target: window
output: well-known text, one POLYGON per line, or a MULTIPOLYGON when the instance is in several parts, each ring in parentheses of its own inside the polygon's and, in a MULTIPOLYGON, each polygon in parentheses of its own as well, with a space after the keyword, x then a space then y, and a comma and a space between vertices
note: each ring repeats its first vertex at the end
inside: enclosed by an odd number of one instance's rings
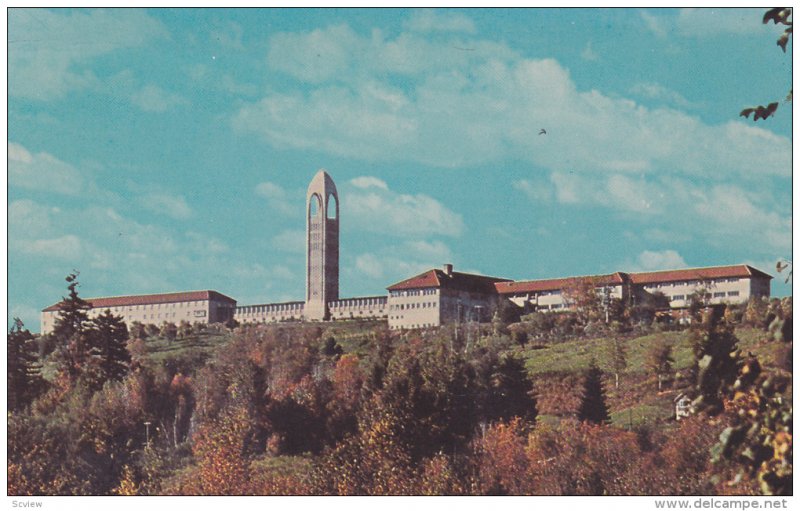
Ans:
POLYGON ((715 292, 713 295, 714 298, 719 298, 727 296, 725 292, 715 292))
POLYGON ((685 300, 685 295, 674 295, 672 298, 672 300, 685 300))
POLYGON ((739 291, 731 291, 726 294, 730 297, 735 297, 739 296, 739 291))

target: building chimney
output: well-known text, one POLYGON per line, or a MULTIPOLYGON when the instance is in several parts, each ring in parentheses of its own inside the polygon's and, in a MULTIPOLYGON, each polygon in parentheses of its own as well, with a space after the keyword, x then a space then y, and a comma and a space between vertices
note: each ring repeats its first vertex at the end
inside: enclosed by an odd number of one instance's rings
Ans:
POLYGON ((444 272, 447 276, 451 276, 452 274, 453 269, 453 265, 449 263, 444 265, 444 272))

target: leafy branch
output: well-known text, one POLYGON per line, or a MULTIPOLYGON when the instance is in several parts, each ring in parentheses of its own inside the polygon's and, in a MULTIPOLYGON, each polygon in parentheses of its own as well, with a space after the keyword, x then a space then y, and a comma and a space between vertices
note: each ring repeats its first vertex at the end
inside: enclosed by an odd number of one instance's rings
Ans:
MULTIPOLYGON (((772 8, 765 13, 762 20, 762 24, 767 24, 771 21, 776 25, 780 24, 787 27, 778 39, 777 44, 785 53, 788 42, 793 30, 791 18, 792 12, 792 8, 772 8)), ((747 118, 752 114, 754 122, 760 119, 766 120, 769 117, 773 116, 779 105, 779 102, 772 102, 765 106, 760 105, 758 106, 745 108, 740 112, 740 116, 747 118)), ((787 102, 792 101, 792 91, 791 89, 785 99, 787 102)))

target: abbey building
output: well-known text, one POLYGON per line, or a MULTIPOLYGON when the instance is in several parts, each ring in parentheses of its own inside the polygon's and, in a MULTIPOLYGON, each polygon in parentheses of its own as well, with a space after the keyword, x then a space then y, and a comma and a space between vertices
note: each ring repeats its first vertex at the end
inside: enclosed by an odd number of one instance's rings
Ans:
MULTIPOLYGON (((240 306, 234 299, 212 290, 85 299, 91 306, 90 317, 108 310, 124 319, 129 325, 133 322, 160 324, 164 322, 222 323, 234 320, 242 324, 288 321, 330 321, 352 319, 386 320, 391 329, 427 328, 457 322, 490 320, 501 301, 509 301, 529 311, 562 311, 572 306, 565 292, 576 284, 589 282, 603 298, 616 298, 629 303, 642 303, 657 294, 673 309, 687 308, 692 293, 700 291, 706 295, 708 303, 745 303, 752 297, 769 297, 771 276, 748 265, 738 265, 633 273, 619 272, 603 275, 520 281, 454 271, 453 264, 446 264, 440 269, 432 269, 389 286, 387 294, 341 299, 339 295, 339 230, 340 222, 339 197, 333 180, 325 170, 319 170, 310 183, 306 196, 306 273, 305 300, 240 306)), ((60 302, 43 309, 41 317, 41 334, 51 333, 60 309, 60 302)))

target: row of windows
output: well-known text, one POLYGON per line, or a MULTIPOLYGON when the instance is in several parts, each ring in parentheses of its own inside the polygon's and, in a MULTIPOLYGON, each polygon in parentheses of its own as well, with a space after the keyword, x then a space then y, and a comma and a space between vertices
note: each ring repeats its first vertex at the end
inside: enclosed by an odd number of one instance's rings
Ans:
POLYGON ((669 282, 654 284, 650 284, 644 285, 645 289, 653 289, 686 286, 698 286, 704 284, 708 285, 712 284, 733 283, 737 283, 741 280, 738 278, 721 278, 717 279, 710 279, 705 281, 695 280, 685 281, 669 282))
POLYGON ((370 298, 358 299, 340 300, 335 302, 331 302, 327 305, 332 308, 338 308, 360 306, 378 305, 382 305, 388 302, 386 298, 380 297, 382 298, 370 298))
POLYGON ((250 306, 237 307, 236 314, 243 314, 264 312, 287 311, 293 311, 303 308, 303 304, 281 304, 279 305, 272 305, 250 306))
POLYGON ((126 306, 102 307, 97 307, 98 310, 110 310, 113 312, 124 312, 127 308, 127 311, 153 310, 164 309, 171 309, 198 306, 205 303, 205 301, 190 301, 186 302, 180 302, 136 305, 126 306))
MULTIPOLYGON (((729 291, 727 292, 717 292, 713 293, 713 298, 735 297, 741 296, 739 291, 729 291)), ((671 298, 672 301, 683 300, 687 299, 687 295, 673 295, 671 298)), ((711 297, 712 295, 708 294, 707 293, 707 297, 711 297)))
POLYGON ((397 290, 390 291, 390 297, 414 296, 436 295, 439 289, 433 288, 423 288, 425 289, 397 290))
MULTIPOLYGON (((420 324, 416 324, 400 326, 401 325, 397 325, 390 327, 393 329, 400 329, 405 328, 409 329, 420 328, 431 328, 437 326, 433 323, 424 323, 420 324)), ((391 317, 388 319, 403 319, 403 316, 397 316, 395 317, 391 317)))
POLYGON ((405 310, 409 309, 430 308, 435 308, 438 304, 435 302, 419 302, 421 303, 397 304, 393 304, 389 306, 390 310, 405 310))

